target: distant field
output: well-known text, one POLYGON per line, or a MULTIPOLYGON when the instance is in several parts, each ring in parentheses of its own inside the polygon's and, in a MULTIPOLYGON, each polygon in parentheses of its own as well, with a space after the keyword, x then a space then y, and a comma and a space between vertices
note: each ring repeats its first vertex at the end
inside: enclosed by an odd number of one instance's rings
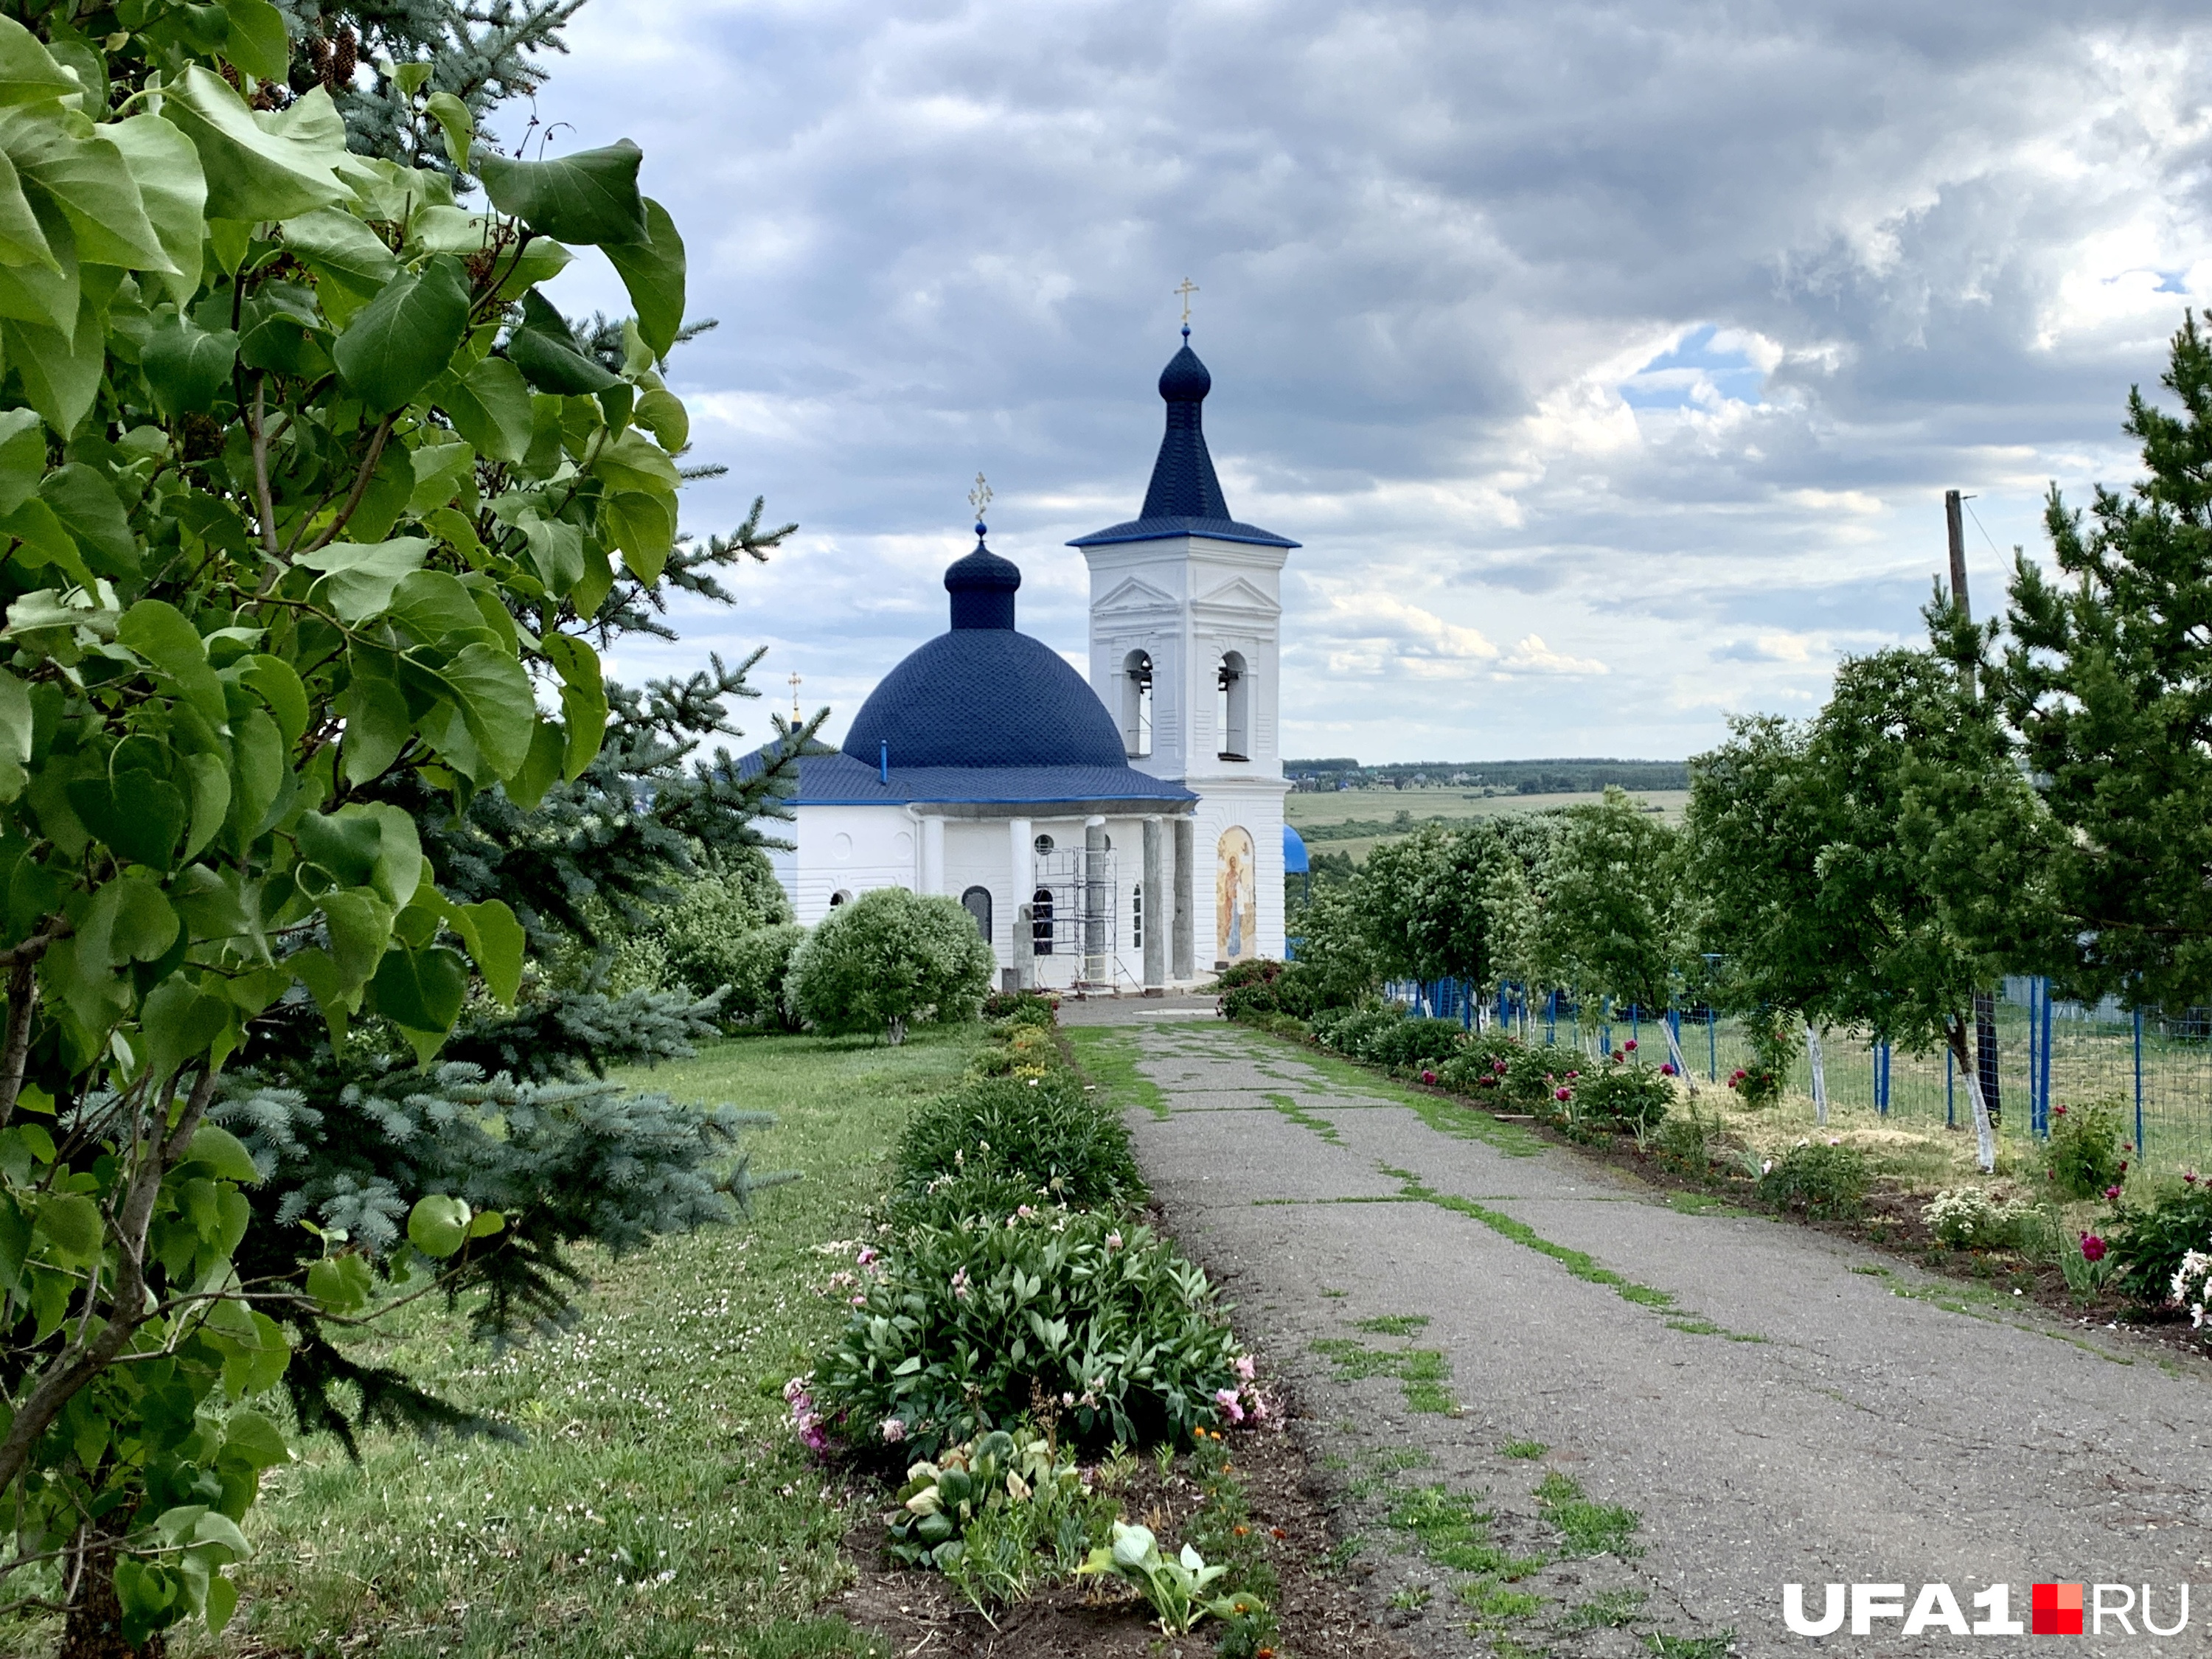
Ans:
MULTIPOLYGON (((1459 789, 1437 788, 1398 790, 1383 788, 1290 793, 1285 799, 1288 823, 1300 830, 1353 823, 1390 824, 1401 811, 1410 814, 1414 827, 1429 819, 1459 820, 1595 803, 1597 793, 1500 794, 1489 796, 1459 789)), ((1315 853, 1349 853, 1356 862, 1363 860, 1376 845, 1406 831, 1387 831, 1344 839, 1310 838, 1310 850, 1315 853)), ((1686 790, 1632 792, 1632 798, 1659 811, 1669 823, 1679 823, 1688 795, 1686 790)))

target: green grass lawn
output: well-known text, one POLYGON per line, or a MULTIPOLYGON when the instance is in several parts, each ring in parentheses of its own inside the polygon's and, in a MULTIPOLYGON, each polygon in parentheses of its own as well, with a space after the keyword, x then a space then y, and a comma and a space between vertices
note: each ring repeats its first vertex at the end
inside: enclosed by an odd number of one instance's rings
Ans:
POLYGON ((386 1659, 538 1655, 637 1659, 702 1654, 774 1659, 869 1653, 869 1644, 811 1611, 842 1578, 838 1542, 864 1506, 809 1462, 789 1436, 780 1388, 837 1322, 841 1305, 812 1291, 838 1267, 813 1247, 854 1235, 884 1183, 884 1162, 911 1103, 957 1079, 976 1038, 975 1029, 921 1031, 896 1050, 853 1039, 760 1036, 732 1041, 628 1081, 677 1096, 775 1111, 780 1127, 745 1137, 757 1170, 799 1168, 805 1180, 764 1193, 751 1220, 662 1242, 629 1258, 584 1257, 592 1280, 574 1328, 500 1355, 467 1340, 458 1319, 410 1308, 368 1347, 452 1398, 514 1424, 520 1443, 434 1443, 380 1431, 364 1437, 358 1466, 327 1441, 307 1443, 299 1462, 274 1474, 246 1528, 259 1554, 239 1571, 246 1597, 225 1637, 173 1642, 173 1653, 373 1655, 386 1659))

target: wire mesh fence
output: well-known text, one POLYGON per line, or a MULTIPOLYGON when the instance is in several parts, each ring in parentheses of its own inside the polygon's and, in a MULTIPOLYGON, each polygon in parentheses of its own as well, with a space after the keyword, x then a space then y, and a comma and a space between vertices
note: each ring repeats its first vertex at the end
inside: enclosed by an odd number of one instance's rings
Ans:
MULTIPOLYGON (((2092 1006, 2055 999, 2045 980, 2008 979, 1995 1006, 2000 1138, 2012 1143, 2047 1135, 2056 1109, 2099 1103, 2117 1107, 2130 1130, 2141 1167, 2155 1172, 2212 1165, 2212 1029, 2200 1011, 2182 1018, 2132 1012, 2110 1002, 2092 1006)), ((1531 1041, 1559 1042, 1596 1053, 1636 1039, 1647 1053, 1664 1054, 1671 1036, 1688 1073, 1704 1083, 1720 1084, 1753 1057, 1746 1023, 1702 1006, 1651 1011, 1581 1003, 1566 992, 1525 993, 1510 985, 1488 997, 1462 981, 1398 982, 1387 988, 1391 998, 1424 1014, 1460 1019, 1469 1027, 1502 1024, 1531 1041)), ((1871 1040, 1865 1033, 1838 1029, 1820 1033, 1826 1096, 1832 1107, 1863 1109, 1903 1128, 1972 1127, 1972 1094, 1945 1048, 1918 1054, 1871 1040)), ((1812 1109, 1812 1056, 1802 1045, 1787 1076, 1789 1095, 1808 1116, 1812 1109)))

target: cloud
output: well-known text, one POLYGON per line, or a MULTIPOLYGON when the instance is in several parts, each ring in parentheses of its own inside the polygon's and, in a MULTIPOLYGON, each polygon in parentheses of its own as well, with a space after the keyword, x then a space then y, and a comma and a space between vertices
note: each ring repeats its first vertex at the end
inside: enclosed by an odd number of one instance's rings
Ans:
MULTIPOLYGON (((797 668, 845 720, 880 673, 943 623, 939 569, 965 550, 963 492, 980 467, 998 489, 992 543, 1024 566, 1023 626, 1080 655, 1088 579, 1066 539, 1134 513, 1159 435, 1153 377, 1175 345, 1176 280, 1199 283, 1193 337, 1216 377, 1206 425, 1236 513, 1302 542, 1285 574, 1285 747, 1370 757, 1689 751, 1715 739, 1729 709, 1815 698, 1835 653, 1916 637, 1929 577, 1943 564, 1942 489, 1976 494, 1970 561, 1978 604, 1997 598, 2014 543, 2039 552, 2041 489, 2126 482, 2138 469, 2118 429, 2128 385, 2154 386, 2181 309, 2212 290, 2212 17, 2155 0, 2083 9, 2033 0, 1905 8, 1829 0, 1761 10, 1691 2, 1352 5, 1339 0, 969 0, 957 7, 836 0, 591 0, 537 106, 566 144, 635 137, 690 248, 690 314, 721 319, 672 367, 695 416, 696 458, 732 468, 687 495, 687 529, 727 528, 758 495, 804 530, 769 566, 738 576, 734 611, 680 607, 682 645, 623 651, 626 672, 660 672, 769 641, 768 684, 797 668), (1771 638, 1806 642, 1803 659, 1756 655, 1771 638)), ((592 255, 554 289, 568 309, 620 308, 620 284, 592 255)))
POLYGON ((1589 676, 1605 675, 1609 672, 1603 662, 1570 656, 1552 650, 1538 635, 1531 634, 1524 637, 1503 660, 1500 666, 1508 672, 1589 676))

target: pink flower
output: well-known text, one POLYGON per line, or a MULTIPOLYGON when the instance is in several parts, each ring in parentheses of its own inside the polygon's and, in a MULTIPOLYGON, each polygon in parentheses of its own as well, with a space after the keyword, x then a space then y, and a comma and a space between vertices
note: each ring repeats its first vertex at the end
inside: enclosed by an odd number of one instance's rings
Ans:
POLYGON ((2062 1104, 2053 1109, 2054 1115, 2065 1115, 2068 1109, 2062 1104))
POLYGON ((1624 1045, 1625 1050, 1630 1052, 1637 1050, 1638 1044, 1636 1039, 1632 1038, 1626 1041, 1624 1045))
POLYGON ((866 1292, 857 1292, 849 1298, 850 1306, 857 1307, 865 1306, 867 1299, 866 1292))
POLYGON ((880 1252, 872 1246, 862 1246, 856 1257, 856 1266, 864 1268, 871 1267, 879 1259, 880 1252))
POLYGON ((1571 1091, 1568 1087, 1561 1086, 1554 1091, 1554 1098, 1560 1102, 1569 1101, 1571 1097, 1571 1091))
POLYGON ((1033 1218, 1036 1212, 1032 1206, 1024 1204, 1018 1206, 1016 1213, 1018 1217, 1026 1219, 1033 1218))
POLYGON ((1118 1230, 1109 1232, 1104 1241, 1105 1248, 1110 1251, 1118 1249, 1123 1247, 1123 1237, 1118 1230))
POLYGON ((1420 1079, 1424 1085, 1433 1085, 1437 1081, 1437 1073, 1431 1070, 1424 1070, 1420 1075, 1420 1079))
POLYGON ((2123 1188, 2118 1185, 2112 1185, 2104 1190, 2104 1197, 2109 1201, 2118 1200, 2122 1194, 2123 1188))
POLYGON ((1662 1075, 1670 1077, 1674 1075, 1674 1067, 1671 1061, 1662 1062, 1660 1071, 1662 1075))
POLYGON ((965 1300, 972 1294, 968 1271, 963 1267, 957 1270, 950 1283, 951 1292, 956 1300, 965 1300))
POLYGON ((2081 1238, 2081 1248, 2084 1260, 2093 1263, 2101 1261, 2105 1257, 2107 1249, 2106 1241, 2093 1234, 2084 1232, 2081 1238))
POLYGON ((1254 1379, 1255 1373, 1255 1365, 1252 1356, 1245 1355, 1238 1358, 1234 1363, 1234 1368, 1240 1378, 1248 1382, 1254 1379))
POLYGON ((903 1441, 907 1435, 907 1425, 896 1417, 884 1419, 880 1425, 881 1437, 885 1443, 895 1443, 903 1441))
POLYGON ((1244 1419, 1245 1414, 1236 1389, 1224 1389, 1216 1391, 1214 1398, 1217 1404, 1233 1424, 1241 1424, 1244 1419))

